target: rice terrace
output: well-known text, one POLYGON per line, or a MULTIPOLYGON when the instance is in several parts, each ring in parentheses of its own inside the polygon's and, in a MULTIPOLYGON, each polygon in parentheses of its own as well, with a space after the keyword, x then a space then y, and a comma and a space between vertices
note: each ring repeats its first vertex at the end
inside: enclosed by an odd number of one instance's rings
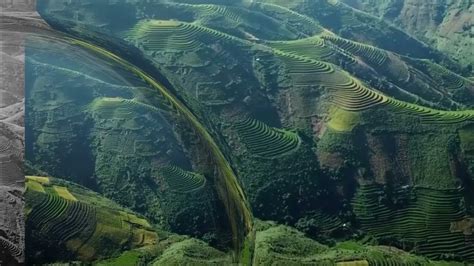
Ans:
MULTIPOLYGON (((471 2, 461 0, 432 2, 405 0, 370 1, 366 0, 261 0, 257 1, 211 0, 122 0, 98 1, 36 0, 37 18, 20 20, 28 35, 24 44, 24 99, 25 246, 0 233, 0 247, 10 254, 6 258, 29 265, 419 265, 471 265, 474 261, 474 85, 471 2)), ((0 152, 10 150, 14 142, 0 142, 0 152)), ((13 156, 0 156, 0 170, 4 162, 12 161, 13 156)))

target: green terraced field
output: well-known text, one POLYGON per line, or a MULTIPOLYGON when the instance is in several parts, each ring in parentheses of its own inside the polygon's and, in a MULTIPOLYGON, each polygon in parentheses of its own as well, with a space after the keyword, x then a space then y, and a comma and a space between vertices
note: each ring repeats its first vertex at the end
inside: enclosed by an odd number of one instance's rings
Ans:
POLYGON ((334 51, 329 47, 325 45, 325 41, 320 37, 316 36, 317 37, 313 37, 294 41, 289 42, 289 41, 274 42, 268 43, 269 46, 282 51, 292 54, 292 53, 297 54, 311 58, 322 60, 326 60, 330 58, 330 57, 334 55, 334 51))
POLYGON ((41 252, 28 255, 46 261, 66 255, 62 252, 73 254, 85 261, 90 261, 102 256, 115 254, 117 248, 130 248, 153 244, 156 239, 156 235, 146 221, 127 211, 122 211, 120 207, 108 200, 103 199, 98 195, 68 183, 50 178, 47 183, 42 183, 43 190, 34 189, 39 185, 37 177, 27 177, 27 190, 26 223, 28 227, 27 238, 31 242, 26 245, 42 245, 46 250, 40 248, 41 252), (57 195, 56 188, 59 184, 65 189, 69 188, 71 196, 76 200, 70 200, 57 195), (52 243, 60 243, 58 251, 46 249, 52 243), (103 246, 104 241, 108 241, 107 245, 103 246), (50 258, 42 256, 52 256, 50 258))
POLYGON ((359 189, 352 203, 354 210, 363 229, 380 239, 390 241, 394 241, 401 246, 412 247, 413 251, 433 259, 444 259, 446 255, 453 254, 469 261, 474 259, 474 237, 451 232, 450 227, 451 222, 460 220, 467 215, 462 194, 457 190, 438 190, 418 188, 395 192, 401 206, 397 205, 391 206, 387 202, 385 192, 375 185, 363 185, 359 189))
POLYGON ((175 166, 169 166, 171 167, 166 167, 159 169, 159 174, 160 172, 162 178, 170 189, 175 192, 188 193, 193 192, 199 190, 204 187, 206 183, 206 179, 203 175, 187 171, 175 166))
POLYGON ((237 35, 248 40, 255 41, 273 39, 294 39, 298 38, 300 29, 288 24, 282 24, 270 16, 258 11, 235 5, 234 6, 210 4, 202 4, 192 5, 178 4, 177 7, 184 12, 191 11, 194 15, 195 22, 205 26, 221 30, 228 33, 237 35), (259 28, 253 27, 257 24, 261 24, 259 28))
POLYGON ((239 7, 234 7, 218 5, 203 4, 201 5, 194 5, 199 8, 203 10, 203 12, 208 14, 209 15, 215 15, 223 17, 232 21, 236 24, 233 25, 235 26, 241 23, 245 20, 244 14, 248 12, 248 10, 237 8, 239 7))
MULTIPOLYGON (((474 117, 474 113, 470 110, 464 111, 441 111, 397 100, 362 85, 358 81, 350 80, 347 84, 344 76, 350 75, 341 70, 337 70, 331 64, 300 55, 312 53, 309 50, 305 51, 298 48, 305 47, 310 50, 313 45, 317 45, 318 41, 312 42, 310 38, 302 41, 280 43, 274 42, 269 44, 273 49, 274 54, 281 59, 287 69, 295 86, 308 86, 318 84, 337 91, 333 99, 334 103, 349 111, 363 111, 382 104, 390 106, 395 112, 419 116, 424 123, 458 123, 470 120, 474 117)), ((251 44, 240 39, 214 30, 181 22, 169 21, 156 21, 154 22, 144 22, 132 31, 131 38, 140 40, 149 39, 154 39, 160 42, 166 42, 167 38, 159 38, 160 35, 151 35, 154 31, 161 32, 160 28, 174 27, 178 29, 174 34, 195 40, 200 33, 204 33, 219 39, 224 39, 242 44, 250 48, 251 44)), ((345 50, 366 58, 379 65, 383 64, 388 57, 383 50, 342 39, 327 34, 322 37, 335 43, 345 50)), ((163 50, 163 46, 156 46, 151 50, 163 50)), ((195 48, 183 46, 179 49, 190 50, 195 48)))
POLYGON ((132 37, 141 42, 145 49, 154 50, 184 50, 191 51, 199 48, 200 44, 196 39, 196 32, 194 27, 190 24, 171 21, 151 21, 149 22, 145 22, 137 25, 130 37, 132 37))
POLYGON ((310 36, 315 35, 320 33, 324 31, 324 28, 315 21, 307 16, 301 14, 281 5, 271 3, 267 3, 262 1, 252 2, 251 8, 254 8, 259 11, 272 17, 286 20, 286 23, 290 24, 293 27, 301 31, 303 35, 310 36))
POLYGON ((387 58, 387 54, 384 50, 368 45, 366 45, 338 37, 333 35, 325 34, 321 38, 327 40, 336 45, 342 49, 356 56, 360 57, 364 59, 368 62, 377 66, 382 66, 386 62, 387 58))
POLYGON ((430 261, 424 258, 411 255, 396 248, 385 246, 380 246, 364 245, 360 242, 350 241, 341 242, 331 247, 326 246, 306 237, 300 232, 285 226, 279 225, 262 224, 257 233, 256 246, 258 251, 255 256, 254 265, 336 265, 340 266, 363 265, 392 265, 396 266, 409 265, 461 265, 455 263, 430 261))
MULTIPOLYGON (((462 76, 468 71, 426 44, 390 25, 336 0, 306 1, 263 0, 259 1, 201 0, 67 2, 51 0, 37 4, 52 28, 67 33, 67 37, 57 37, 73 48, 68 50, 78 62, 87 57, 103 60, 110 69, 97 66, 94 60, 78 68, 64 55, 55 57, 56 48, 46 61, 39 56, 27 60, 27 85, 36 89, 28 96, 26 132, 36 139, 29 143, 26 157, 32 174, 60 176, 89 187, 118 203, 114 203, 91 191, 86 193, 74 185, 32 178, 27 181, 27 236, 36 241, 28 254, 39 262, 83 260, 101 265, 227 264, 260 265, 438 265, 429 259, 450 260, 445 265, 474 261, 474 239, 469 233, 474 201, 470 193, 474 179, 471 125, 474 121, 473 82, 462 76), (68 79, 55 78, 51 73, 62 75, 68 79), (64 160, 57 160, 57 154, 64 154, 64 160), (261 222, 253 217, 276 221, 261 222), (366 185, 367 179, 379 185, 366 185), (120 204, 141 214, 121 208, 120 204), (192 239, 174 233, 200 238, 192 239)), ((14 253, 15 249, 0 236, 0 245, 14 253)), ((11 149, 1 142, 0 151, 11 149)))
POLYGON ((253 27, 254 23, 265 23, 266 29, 271 31, 272 34, 277 35, 296 37, 293 32, 286 28, 270 17, 264 15, 264 14, 247 9, 239 6, 235 6, 212 4, 195 4, 175 3, 170 6, 178 9, 183 12, 192 12, 196 21, 204 25, 213 25, 217 26, 216 22, 224 24, 229 28, 238 28, 242 27, 257 34, 262 34, 270 37, 271 35, 255 29, 253 27))
MULTIPOLYGON (((470 110, 462 111, 443 111, 401 101, 388 96, 360 84, 360 82, 354 80, 346 81, 349 74, 328 63, 310 58, 303 55, 309 53, 307 45, 310 40, 287 43, 270 43, 273 53, 281 59, 293 81, 294 86, 300 86, 321 85, 337 92, 332 101, 344 109, 351 111, 363 111, 381 104, 386 104, 398 113, 405 113, 421 117, 421 121, 427 123, 458 123, 473 119, 474 112, 470 110)), ((188 38, 194 41, 203 34, 213 38, 226 40, 243 45, 246 49, 250 49, 253 45, 247 41, 207 28, 182 22, 170 21, 145 21, 132 31, 130 38, 137 40, 141 43, 146 43, 146 40, 155 40, 161 43, 166 42, 166 32, 161 35, 161 27, 165 32, 169 31, 180 38, 188 38), (169 27, 175 27, 175 31, 169 30, 169 27)), ((387 58, 384 51, 370 46, 357 43, 326 34, 322 37, 341 46, 341 49, 346 50, 360 56, 363 56, 379 65, 383 64, 387 58)), ((176 46, 180 49, 189 51, 197 48, 188 42, 183 46, 176 46)), ((166 49, 161 45, 146 48, 154 51, 166 49)))
POLYGON ((413 115, 419 117, 422 123, 437 124, 450 124, 461 123, 467 121, 474 121, 474 110, 454 111, 446 111, 438 110, 430 108, 423 107, 418 105, 400 101, 388 97, 387 102, 394 111, 399 114, 406 114, 413 115))
POLYGON ((319 234, 324 235, 328 235, 335 231, 340 230, 344 225, 343 221, 336 216, 325 213, 321 211, 317 211, 313 213, 307 218, 305 218, 299 221, 296 226, 298 229, 304 231, 305 223, 310 223, 312 227, 316 227, 319 234))
POLYGON ((473 82, 459 75, 440 65, 426 60, 422 60, 422 66, 425 70, 425 71, 435 82, 440 83, 448 89, 451 90, 457 90, 463 88, 467 85, 474 86, 473 82))
POLYGON ((334 68, 329 64, 325 62, 312 59, 306 57, 293 54, 286 53, 278 50, 273 50, 277 56, 281 56, 281 58, 287 66, 289 70, 290 74, 329 74, 333 72, 334 68))
MULTIPOLYGON (((293 54, 305 57, 316 60, 324 61, 328 61, 328 62, 341 60, 345 63, 349 65, 356 63, 356 59, 351 55, 343 49, 324 39, 322 36, 331 36, 331 33, 324 33, 319 35, 293 41, 280 41, 268 42, 267 45, 275 49, 285 52, 289 54, 293 54)), ((338 62, 339 64, 342 62, 338 62)))
POLYGON ((389 108, 394 112, 398 114, 404 114, 419 117, 421 123, 436 124, 446 124, 461 123, 467 121, 472 121, 474 118, 474 110, 454 111, 450 111, 438 110, 394 99, 374 90, 368 88, 353 79, 350 83, 338 86, 334 86, 330 87, 336 90, 335 94, 333 97, 333 101, 339 106, 348 111, 363 111, 379 105, 384 105, 389 108))
POLYGON ((274 158, 288 154, 298 149, 301 141, 298 135, 295 133, 275 128, 272 128, 259 121, 249 118, 235 125, 235 127, 243 141, 243 142, 251 154, 252 154, 266 158, 274 158))
POLYGON ((228 255, 221 251, 219 251, 206 245, 204 242, 193 239, 186 239, 186 240, 175 243, 165 250, 161 256, 152 264, 153 266, 168 265, 208 265, 212 264, 217 265, 228 265, 232 264, 231 259, 228 255))
POLYGON ((91 108, 95 116, 96 114, 99 118, 106 119, 124 119, 129 120, 135 118, 135 114, 131 108, 125 104, 125 99, 119 98, 101 98, 95 100, 92 104, 91 108))
POLYGON ((134 99, 126 99, 117 97, 115 98, 110 98, 105 97, 96 99, 92 104, 92 108, 99 112, 104 113, 104 116, 115 117, 127 119, 133 118, 133 113, 130 109, 136 107, 140 107, 145 108, 149 111, 159 112, 159 109, 151 105, 146 104, 134 99), (115 114, 114 111, 115 109, 117 109, 115 114))
POLYGON ((146 20, 139 23, 132 29, 130 31, 127 38, 136 42, 146 50, 155 51, 193 51, 198 49, 207 44, 220 40, 234 41, 240 39, 231 35, 205 27, 195 24, 178 21, 160 20, 146 20))
POLYGON ((363 111, 384 103, 388 100, 388 98, 375 91, 369 89, 356 80, 352 79, 347 83, 338 85, 334 85, 329 88, 336 90, 333 100, 337 105, 349 111, 355 111, 353 112, 363 111))

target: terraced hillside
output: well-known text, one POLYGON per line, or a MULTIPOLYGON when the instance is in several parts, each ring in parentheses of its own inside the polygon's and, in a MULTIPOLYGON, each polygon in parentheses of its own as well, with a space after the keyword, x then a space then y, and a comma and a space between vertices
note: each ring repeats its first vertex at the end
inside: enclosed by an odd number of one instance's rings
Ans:
POLYGON ((183 193, 188 193, 202 189, 205 186, 206 180, 204 176, 196 173, 189 172, 174 166, 166 167, 158 170, 162 179, 168 186, 170 190, 183 193))
MULTIPOLYGON (((217 0, 74 2, 51 0, 38 5, 40 13, 54 29, 68 33, 66 40, 35 42, 27 62, 27 158, 33 169, 74 181, 142 215, 166 231, 194 236, 200 241, 169 234, 155 246, 126 251, 116 258, 104 258, 103 263, 119 264, 129 260, 136 264, 199 263, 285 264, 376 265, 423 265, 435 260, 447 260, 452 263, 473 263, 470 222, 474 214, 473 182, 474 83, 464 76, 464 69, 447 55, 376 18, 337 1, 223 1, 217 0), (276 221, 262 225, 253 218, 276 221), (64 56, 50 58, 53 51, 64 56)), ((62 200, 72 201, 71 208, 94 214, 74 200, 76 196, 60 187, 52 187, 57 196, 46 199, 63 211, 62 200)), ((44 188, 31 183, 39 194, 44 188)))
POLYGON ((369 241, 369 239, 363 239, 359 242, 353 241, 342 242, 332 247, 326 246, 306 237, 300 232, 285 226, 268 223, 261 223, 257 234, 256 247, 258 251, 254 259, 254 265, 284 264, 295 265, 301 264, 308 265, 429 265, 442 265, 446 262, 440 262, 430 261, 424 258, 410 255, 398 249, 385 246, 371 246, 363 245, 364 241, 369 241))
MULTIPOLYGON (((251 265, 285 264, 294 265, 355 265, 452 265, 456 266, 463 264, 440 261, 431 261, 425 258, 414 256, 392 247, 373 245, 366 245, 371 239, 362 239, 358 241, 346 241, 331 247, 314 241, 295 229, 270 222, 257 221, 256 254, 251 265)), ((99 261, 96 265, 137 265, 141 264, 154 265, 181 265, 185 264, 200 265, 225 265, 231 263, 231 259, 227 254, 208 246, 205 242, 187 237, 170 234, 162 234, 159 243, 152 248, 141 248, 125 252, 116 258, 99 261)))
MULTIPOLYGON (((49 50, 43 46, 48 40, 37 38, 30 48, 33 55, 28 59, 27 66, 36 69, 27 80, 27 101, 32 104, 27 106, 27 122, 31 126, 27 132, 26 154, 34 168, 42 172, 57 174, 99 192, 103 195, 135 211, 140 212, 153 222, 180 233, 199 236, 207 235, 216 242, 220 242, 218 236, 221 232, 219 221, 226 217, 214 207, 216 194, 211 186, 207 186, 203 175, 198 176, 203 183, 199 192, 182 194, 172 191, 168 191, 169 183, 185 184, 186 180, 179 176, 169 177, 166 182, 157 182, 160 169, 174 165, 186 170, 192 170, 191 162, 184 153, 181 141, 174 132, 185 128, 173 128, 179 119, 170 104, 139 80, 130 75, 120 74, 119 69, 108 68, 109 63, 95 60, 95 62, 84 60, 82 64, 73 63, 79 53, 84 59, 91 55, 84 50, 72 49, 70 44, 60 43, 53 44, 51 48, 61 51, 69 51, 59 61, 51 62, 48 58, 49 50), (61 154, 61 159, 57 160, 52 153, 61 154), (195 201, 195 205, 189 205, 187 201, 195 201), (88 66, 95 66, 94 71, 88 66)), ((212 176, 205 164, 199 164, 203 173, 212 176)), ((195 147, 189 144, 188 149, 195 147)))
POLYGON ((274 128, 270 128, 261 122, 249 118, 241 122, 236 124, 236 128, 244 143, 251 153, 260 156, 270 158, 281 156, 291 152, 299 147, 300 143, 300 140, 297 134, 274 128))
POLYGON ((406 0, 402 1, 386 1, 379 3, 375 1, 365 0, 344 0, 347 4, 364 11, 387 20, 421 39, 433 44, 433 46, 457 59, 463 64, 470 67, 472 76, 472 64, 474 59, 472 52, 473 47, 472 40, 472 29, 473 26, 472 15, 474 8, 471 1, 451 1, 447 2, 441 1, 430 3, 406 0))
POLYGON ((157 240, 157 235, 149 223, 142 217, 123 208, 109 200, 102 197, 98 194, 76 185, 57 179, 45 177, 29 176, 26 183, 27 187, 26 195, 27 203, 25 211, 27 228, 26 239, 27 249, 35 248, 36 253, 28 253, 28 261, 43 262, 50 262, 56 259, 72 259, 76 258, 85 261, 91 261, 106 256, 115 256, 119 250, 142 247, 155 244, 157 240))
POLYGON ((459 190, 438 190, 423 188, 408 189, 395 191, 388 198, 382 188, 372 185, 363 185, 359 190, 353 201, 354 211, 359 218, 362 227, 376 236, 389 242, 394 241, 401 247, 409 246, 422 254, 434 259, 443 259, 453 257, 472 261, 474 240, 470 234, 464 234, 451 229, 451 225, 464 219, 467 214, 466 206, 459 190))

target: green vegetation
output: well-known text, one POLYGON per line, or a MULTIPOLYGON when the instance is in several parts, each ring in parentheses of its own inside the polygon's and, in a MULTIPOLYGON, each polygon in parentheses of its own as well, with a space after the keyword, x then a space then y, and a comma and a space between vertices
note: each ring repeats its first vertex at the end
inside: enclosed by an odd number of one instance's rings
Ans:
POLYGON ((472 82, 461 76, 453 72, 438 64, 430 63, 428 60, 426 68, 429 74, 436 82, 440 82, 450 90, 457 90, 462 88, 468 84, 472 82))
POLYGON ((472 175, 474 172, 474 165, 473 167, 474 159, 474 129, 471 125, 471 127, 468 127, 460 129, 458 133, 460 141, 460 145, 464 156, 466 158, 467 164, 466 162, 468 172, 471 173, 471 180, 474 180, 474 176, 473 178, 472 175))
POLYGON ((359 116, 357 112, 348 111, 335 107, 330 113, 330 119, 328 122, 328 127, 337 131, 352 131, 354 128, 359 122, 359 116))
POLYGON ((49 178, 47 183, 40 184, 36 180, 40 177, 27 177, 27 190, 26 194, 27 202, 26 210, 27 238, 27 245, 36 247, 37 253, 29 254, 30 259, 45 262, 52 262, 67 259, 71 257, 76 257, 84 261, 91 261, 104 256, 111 256, 116 255, 118 250, 125 248, 134 248, 154 244, 158 237, 147 221, 120 207, 116 204, 82 188, 57 179, 49 178), (59 187, 63 191, 68 190, 68 198, 56 195, 59 187), (44 190, 38 191, 37 186, 42 186, 44 190), (50 249, 51 246, 58 246, 54 249, 50 249))
POLYGON ((186 13, 189 12, 193 14, 193 20, 201 25, 219 30, 246 39, 255 41, 262 39, 274 39, 287 38, 296 39, 299 34, 299 29, 287 24, 281 24, 270 16, 240 6, 236 6, 211 4, 191 4, 178 3, 174 4, 170 4, 171 9, 186 13), (254 27, 257 23, 263 26, 259 28, 254 27))
MULTIPOLYGON (((78 73, 71 74, 72 70, 82 65, 72 64, 66 69, 60 69, 56 63, 51 65, 39 64, 46 60, 41 54, 35 55, 36 62, 30 59, 29 63, 35 67, 34 74, 44 73, 34 79, 34 87, 29 87, 30 99, 29 111, 31 122, 35 127, 27 139, 29 148, 29 158, 36 168, 32 173, 38 175, 49 175, 46 173, 56 173, 65 179, 76 182, 93 189, 110 199, 145 216, 151 222, 161 227, 176 232, 204 238, 216 245, 228 244, 229 234, 220 233, 219 223, 226 217, 214 205, 217 200, 211 186, 207 186, 197 193, 188 193, 177 195, 170 190, 164 182, 156 182, 157 170, 167 165, 179 165, 186 169, 192 168, 171 128, 176 124, 174 110, 154 89, 146 88, 144 83, 137 79, 124 74, 117 80, 102 81, 95 77, 110 70, 102 65, 100 60, 90 64, 97 71, 93 77, 78 73), (70 124, 74 130, 73 135, 50 134, 54 145, 42 140, 41 135, 36 129, 41 129, 45 123, 57 121, 61 124, 70 124), (65 108, 51 108, 59 105, 75 111, 73 118, 66 116, 65 108), (62 155, 59 161, 56 157, 57 153, 62 155), (52 84, 47 87, 40 84, 52 84)), ((67 60, 81 50, 74 46, 63 60, 67 60)), ((199 170, 213 178, 213 168, 200 167, 199 170)), ((93 195, 85 199, 81 196, 78 200, 97 201, 97 197, 93 195)), ((97 250, 100 257, 110 255, 108 250, 97 250)), ((37 177, 37 183, 46 183, 49 179, 37 177)), ((44 190, 44 186, 36 186, 37 190, 44 190)), ((62 45, 55 50, 68 49, 62 45)))
POLYGON ((347 223, 344 223, 337 215, 331 214, 326 213, 320 210, 317 210, 308 215, 303 218, 299 219, 295 226, 299 231, 303 232, 307 235, 313 235, 316 231, 318 234, 318 239, 325 240, 331 239, 331 235, 336 232, 340 232, 343 228, 347 227, 347 223))
POLYGON ((316 60, 330 62, 340 65, 352 65, 357 63, 356 59, 349 53, 323 38, 325 36, 331 36, 334 34, 330 32, 325 32, 314 36, 292 41, 280 41, 268 42, 267 45, 271 47, 289 54, 294 54, 316 60))
POLYGON ((368 62, 373 64, 377 66, 382 66, 387 59, 387 54, 384 50, 368 45, 366 45, 341 38, 328 34, 321 37, 325 40, 328 40, 338 46, 342 49, 356 56, 360 57, 364 59, 368 62))
POLYGON ((131 251, 126 251, 116 258, 110 259, 103 261, 97 263, 97 265, 110 266, 134 265, 139 265, 141 262, 143 253, 138 250, 129 250, 131 251))
POLYGON ((236 263, 247 265, 437 265, 432 259, 448 260, 438 265, 474 262, 472 231, 474 163, 473 128, 474 118, 473 83, 464 77, 460 66, 444 55, 400 30, 376 18, 334 0, 296 1, 271 0, 253 1, 195 0, 145 1, 85 1, 63 3, 53 0, 39 3, 40 12, 54 29, 69 35, 55 42, 35 40, 27 58, 26 157, 30 177, 27 183, 29 237, 36 245, 27 247, 30 259, 38 263, 81 260, 104 265, 220 265, 236 263), (72 183, 39 176, 60 176, 100 193, 96 194, 72 183), (268 223, 254 221, 253 217, 276 222, 268 223))
POLYGON ((196 39, 196 32, 194 27, 190 24, 172 21, 154 21, 146 22, 137 25, 132 36, 143 43, 145 49, 156 50, 185 50, 192 51, 199 47, 199 43, 196 39))
POLYGON ((419 117, 422 123, 435 123, 442 124, 459 123, 467 121, 472 121, 474 118, 474 110, 456 111, 447 111, 439 110, 405 102, 386 96, 374 90, 372 90, 364 86, 358 81, 351 79, 350 83, 338 85, 332 85, 332 87, 336 92, 333 101, 339 106, 348 111, 363 111, 379 105, 386 105, 398 114, 405 114, 419 117))
POLYGON ((339 106, 346 110, 355 112, 359 111, 363 111, 381 104, 384 104, 389 98, 385 97, 381 94, 369 89, 363 85, 357 80, 351 79, 349 83, 342 84, 338 85, 333 85, 333 87, 336 91, 333 101, 339 106))
POLYGON ((224 253, 208 246, 204 242, 193 239, 188 239, 183 241, 173 244, 167 249, 163 253, 158 260, 156 260, 153 265, 213 265, 215 264, 220 265, 228 265, 232 263, 232 259, 224 253))
POLYGON ((297 134, 295 133, 279 129, 269 127, 263 123, 255 119, 247 118, 247 119, 236 124, 235 127, 239 133, 243 142, 252 154, 253 154, 267 158, 273 158, 291 153, 299 147, 301 141, 297 134))
POLYGON ((324 76, 334 72, 334 68, 330 64, 323 62, 292 54, 288 54, 277 50, 275 50, 276 55, 280 56, 280 57, 286 66, 295 86, 306 86, 318 80, 321 80, 327 76, 324 76))
POLYGON ((417 187, 392 192, 392 197, 388 196, 386 191, 375 185, 361 185, 353 202, 354 210, 364 230, 377 237, 388 244, 396 244, 403 248, 410 250, 433 259, 454 259, 473 260, 474 252, 465 241, 473 241, 472 237, 464 235, 459 232, 450 232, 450 222, 461 220, 466 214, 462 193, 458 190, 440 190, 417 187))
MULTIPOLYGON (((349 74, 323 61, 311 59, 319 56, 313 52, 312 58, 303 55, 310 53, 304 50, 308 48, 308 44, 298 45, 298 41, 291 43, 269 43, 273 48, 273 53, 283 61, 293 81, 293 86, 307 86, 318 83, 325 87, 336 91, 334 102, 343 108, 350 111, 362 111, 378 105, 387 103, 399 113, 405 113, 420 116, 422 121, 428 123, 458 123, 468 120, 472 120, 474 114, 471 110, 461 111, 443 111, 417 105, 398 100, 362 85, 360 82, 350 77, 349 74)), ((130 38, 138 41, 138 46, 143 45, 145 50, 155 51, 166 50, 164 43, 175 38, 183 40, 183 45, 175 45, 176 50, 193 51, 196 47, 196 40, 201 40, 202 45, 208 42, 209 36, 217 40, 222 39, 242 44, 249 49, 252 44, 238 38, 207 28, 183 22, 169 21, 144 21, 131 31, 130 38), (147 46, 151 40, 161 43, 159 45, 147 46), (204 39, 198 37, 203 35, 204 39)), ((387 58, 386 53, 380 49, 335 37, 326 33, 323 38, 327 39, 350 53, 367 58, 368 61, 381 66, 387 58)), ((318 43, 306 40, 311 46, 318 43)))
POLYGON ((470 126, 470 127, 463 128, 459 130, 459 135, 461 143, 461 148, 466 152, 473 152, 474 150, 474 136, 473 131, 474 133, 474 127, 470 126))
POLYGON ((191 172, 186 171, 178 167, 174 166, 166 167, 159 169, 161 176, 166 183, 172 191, 187 193, 191 192, 196 191, 204 187, 206 183, 206 179, 203 175, 191 172))
POLYGON ((123 252, 119 257, 100 261, 95 264, 104 266, 115 265, 119 266, 126 265, 233 265, 231 256, 210 246, 206 242, 191 238, 162 232, 160 236, 160 241, 155 245, 145 247, 123 252))
POLYGON ((269 46, 282 51, 292 54, 292 53, 297 54, 311 58, 316 59, 323 60, 328 60, 335 53, 332 49, 326 45, 324 40, 318 36, 292 41, 286 41, 274 42, 268 43, 269 46))
POLYGON ((191 51, 195 50, 204 43, 211 42, 202 36, 211 35, 214 39, 231 40, 239 39, 232 36, 212 29, 189 23, 179 21, 163 20, 146 20, 140 22, 132 29, 128 35, 128 38, 135 41, 146 50, 154 51, 165 50, 191 51))
POLYGON ((283 5, 275 4, 262 1, 253 2, 250 8, 255 8, 260 11, 271 16, 276 18, 280 20, 287 20, 287 22, 294 27, 300 29, 303 33, 311 36, 320 33, 325 29, 321 25, 314 20, 309 17, 302 14, 294 11, 288 8, 283 5))
POLYGON ((155 112, 160 112, 161 109, 155 107, 151 105, 140 102, 138 99, 126 99, 115 97, 117 98, 110 98, 104 97, 95 99, 91 107, 95 114, 102 115, 106 118, 129 119, 134 119, 134 114, 132 110, 135 107, 144 108, 148 111, 155 112))
POLYGON ((474 110, 458 111, 445 111, 437 110, 430 108, 421 107, 421 106, 400 101, 388 98, 387 101, 389 105, 393 108, 395 112, 403 114, 406 113, 411 115, 415 115, 420 117, 422 123, 435 123, 442 124, 459 123, 467 121, 472 121, 474 118, 474 110))
POLYGON ((326 246, 306 237, 298 231, 282 225, 266 225, 257 232, 256 247, 257 251, 254 260, 254 265, 342 265, 443 265, 443 262, 430 261, 424 258, 415 256, 392 247, 382 246, 372 246, 353 241, 342 242, 332 247, 326 246))
POLYGON ((204 126, 186 106, 162 84, 161 84, 140 69, 114 54, 99 47, 77 39, 69 39, 69 42, 91 50, 111 60, 124 67, 142 79, 159 92, 179 113, 183 115, 206 143, 207 147, 212 154, 219 172, 219 178, 216 185, 218 193, 224 203, 232 230, 236 254, 240 253, 244 239, 252 232, 252 216, 244 193, 235 175, 233 170, 217 144, 204 126))
POLYGON ((77 200, 69 191, 66 187, 57 186, 53 186, 54 189, 57 195, 62 198, 71 201, 77 201, 77 200))
POLYGON ((380 17, 421 40, 425 41, 435 48, 454 58, 464 66, 472 65, 472 35, 470 31, 471 24, 470 24, 472 3, 464 0, 445 3, 438 2, 432 3, 423 2, 399 1, 345 0, 341 0, 344 2, 363 11, 367 12, 375 16, 380 17))
MULTIPOLYGON (((278 225, 272 222, 267 222, 257 221, 256 246, 255 255, 251 265, 280 265, 284 264, 291 265, 420 265, 463 265, 453 262, 433 261, 412 255, 393 247, 364 244, 362 241, 348 241, 340 242, 333 246, 327 246, 304 236, 301 232, 286 226, 278 225)), ((211 247, 201 241, 181 236, 168 235, 163 237, 159 243, 152 247, 147 247, 125 252, 117 258, 101 261, 97 265, 135 265, 139 264, 154 265, 231 265, 231 259, 228 255, 211 247)))

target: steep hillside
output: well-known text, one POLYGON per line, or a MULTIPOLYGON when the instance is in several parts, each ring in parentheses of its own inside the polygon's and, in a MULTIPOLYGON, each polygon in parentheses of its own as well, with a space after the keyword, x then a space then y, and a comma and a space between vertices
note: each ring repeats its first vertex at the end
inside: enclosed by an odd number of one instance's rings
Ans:
POLYGON ((423 40, 429 43, 441 51, 445 52, 453 57, 470 70, 473 76, 474 58, 474 44, 473 40, 474 14, 474 6, 471 1, 461 0, 449 1, 437 0, 439 1, 393 0, 378 1, 368 0, 345 0, 346 3, 354 7, 385 19, 423 40))
MULTIPOLYGON (((47 173, 52 173, 90 188, 115 201, 145 215, 151 221, 180 233, 201 236, 210 234, 209 238, 215 241, 220 217, 219 208, 215 206, 215 192, 204 176, 207 162, 199 156, 192 157, 192 149, 199 144, 189 143, 185 154, 183 141, 174 132, 187 130, 180 117, 175 114, 171 105, 142 81, 116 67, 111 67, 107 61, 94 59, 93 54, 63 42, 50 43, 47 48, 48 38, 34 38, 29 47, 30 55, 27 60, 28 74, 26 88, 28 128, 26 134, 26 156, 35 168, 47 173), (53 52, 64 56, 51 57, 53 52), (193 171, 193 167, 202 170, 193 171), (60 159, 54 154, 61 154, 60 159), (196 203, 189 205, 189 201, 196 203)), ((197 141, 191 135, 187 141, 197 141)))
POLYGON ((396 248, 387 246, 375 245, 370 238, 365 238, 358 241, 347 241, 341 242, 333 246, 324 245, 306 237, 300 232, 289 227, 267 222, 266 223, 260 222, 256 239, 256 254, 254 258, 253 265, 335 265, 339 266, 348 265, 453 265, 461 265, 456 263, 438 262, 428 260, 424 258, 411 255, 396 248))
MULTIPOLYGON (((453 262, 474 262, 474 239, 472 234, 474 161, 474 82, 460 75, 461 67, 447 56, 383 21, 336 1, 160 1, 67 2, 51 0, 38 5, 40 13, 53 28, 69 35, 52 40, 47 38, 31 42, 27 66, 27 158, 34 168, 83 185, 142 215, 162 228, 178 234, 188 234, 205 242, 185 239, 161 248, 156 264, 174 263, 173 255, 188 262, 204 263, 201 258, 183 256, 203 249, 204 258, 218 263, 230 260, 244 264, 297 263, 363 264, 394 263, 393 251, 412 264, 445 259, 453 262), (261 226, 253 217, 286 225, 261 226), (415 257, 399 250, 426 257, 415 257)), ((144 256, 141 251, 130 251, 118 260, 144 256)))
POLYGON ((35 253, 29 252, 27 259, 29 263, 40 263, 72 260, 91 261, 99 258, 117 255, 120 250, 142 247, 155 244, 158 240, 153 228, 146 220, 89 190, 65 181, 46 177, 28 176, 26 184, 27 188, 26 193, 26 246, 27 250, 35 249, 35 253))
MULTIPOLYGON (((147 220, 90 190, 76 184, 52 177, 34 176, 26 176, 27 191, 25 195, 27 204, 25 209, 27 230, 26 234, 27 250, 35 249, 35 253, 28 253, 27 262, 44 263, 72 260, 93 261, 98 265, 162 265, 189 264, 209 265, 213 264, 226 265, 231 264, 231 256, 212 247, 202 241, 184 236, 175 235, 151 226, 147 220)), ((377 245, 374 241, 367 238, 356 241, 343 242, 331 247, 319 243, 304 236, 304 234, 294 229, 271 222, 257 221, 255 255, 252 265, 265 265, 278 263, 331 265, 345 263, 361 263, 365 265, 400 262, 411 265, 427 263, 438 266, 437 262, 414 256, 397 249, 377 245)))

